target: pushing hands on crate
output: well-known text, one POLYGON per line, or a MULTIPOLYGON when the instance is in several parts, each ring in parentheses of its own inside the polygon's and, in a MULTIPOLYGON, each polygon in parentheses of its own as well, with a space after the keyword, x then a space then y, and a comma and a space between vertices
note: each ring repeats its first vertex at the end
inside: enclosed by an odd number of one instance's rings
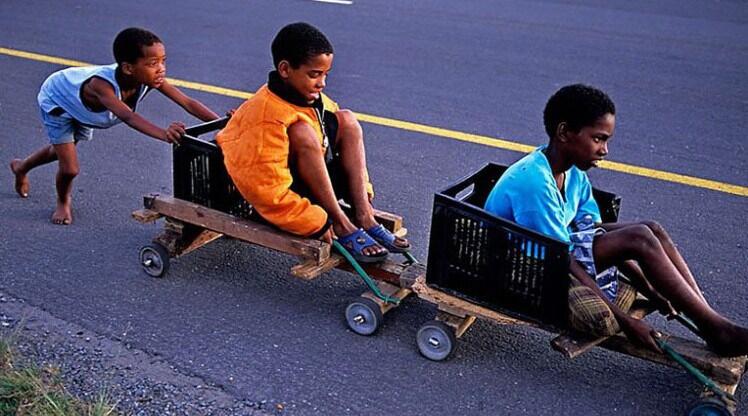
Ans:
POLYGON ((331 243, 334 236, 360 262, 382 261, 390 252, 403 252, 409 249, 408 241, 392 234, 375 220, 372 206, 373 190, 367 171, 362 129, 353 112, 339 109, 338 105, 322 93, 333 62, 333 46, 321 31, 307 23, 293 23, 282 28, 272 42, 271 49, 275 70, 269 73, 268 82, 239 107, 216 139, 223 152, 226 169, 240 193, 264 219, 285 231, 331 243), (339 204, 341 198, 353 206, 354 214, 350 220, 339 204))
POLYGON ((53 73, 44 82, 38 95, 38 104, 50 144, 39 149, 24 159, 11 160, 10 167, 15 176, 15 189, 19 196, 27 198, 29 190, 28 172, 34 168, 58 160, 58 171, 56 177, 57 205, 51 219, 54 224, 66 225, 72 223, 72 182, 79 172, 76 146, 79 141, 92 139, 93 128, 105 129, 123 122, 144 134, 169 143, 176 143, 184 133, 185 125, 180 122, 173 122, 165 129, 158 127, 135 112, 138 105, 152 88, 157 90, 199 119, 206 121, 217 119, 218 115, 196 100, 189 97, 166 80, 166 57, 164 45, 160 38, 151 32, 140 28, 127 28, 116 36, 113 43, 113 52, 116 63, 111 65, 70 68, 53 73))
POLYGON ((572 328, 599 336, 613 335, 622 329, 630 339, 657 351, 653 328, 627 314, 638 290, 656 305, 663 313, 683 313, 695 323, 701 336, 716 353, 726 356, 748 355, 748 330, 723 317, 708 304, 682 256, 663 227, 654 221, 630 223, 601 223, 601 218, 586 171, 595 166, 608 155, 608 144, 613 135, 615 123, 615 105, 604 92, 589 86, 578 84, 563 87, 550 98, 544 110, 544 122, 550 141, 512 165, 501 177, 487 199, 485 209, 501 217, 568 243, 575 259, 570 266, 569 323, 572 328), (630 280, 631 286, 620 278, 619 270, 630 280))

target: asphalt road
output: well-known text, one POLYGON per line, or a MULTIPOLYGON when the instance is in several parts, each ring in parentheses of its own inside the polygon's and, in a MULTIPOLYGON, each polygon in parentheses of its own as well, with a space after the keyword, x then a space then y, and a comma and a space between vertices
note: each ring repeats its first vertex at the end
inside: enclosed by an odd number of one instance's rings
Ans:
MULTIPOLYGON (((571 361, 550 350, 548 332, 478 322, 463 338, 452 360, 436 364, 420 357, 413 342, 418 326, 433 317, 435 307, 413 299, 391 313, 378 336, 361 338, 345 328, 342 314, 347 302, 364 290, 353 275, 335 271, 312 283, 294 280, 287 271, 295 259, 271 251, 230 241, 219 241, 173 262, 169 279, 148 279, 137 265, 137 250, 161 229, 132 222, 129 212, 140 207, 143 193, 171 191, 170 148, 123 126, 95 133, 96 139, 79 147, 82 173, 75 182, 74 226, 60 227, 48 224, 54 201, 54 166, 33 171, 30 199, 16 198, 9 169, 0 169, 0 288, 65 320, 126 341, 181 370, 218 384, 235 397, 283 404, 287 414, 562 414, 681 415, 696 397, 699 388, 684 372, 597 350, 571 361)), ((543 143, 542 108, 549 95, 563 84, 583 81, 608 91, 618 106, 616 137, 611 143, 611 160, 748 187, 745 132, 748 128, 748 9, 742 1, 459 1, 356 1, 351 5, 325 4, 306 0, 129 2, 59 1, 36 2, 8 0, 0 2, 0 47, 102 64, 111 62, 111 40, 119 29, 137 24, 154 30, 166 42, 170 77, 247 91, 261 86, 271 65, 268 43, 283 24, 304 19, 322 28, 337 50, 327 92, 344 106, 360 112, 535 145, 543 143)), ((656 218, 672 233, 715 308, 748 325, 747 197, 602 169, 591 173, 593 184, 623 195, 622 220, 656 218)), ((378 207, 403 214, 418 256, 426 258, 432 193, 488 161, 511 163, 520 153, 365 123, 370 171, 376 187, 378 207)), ((0 160, 22 157, 46 143, 35 100, 41 81, 61 66, 0 54, 0 160)), ((154 94, 142 105, 143 115, 164 126, 173 120, 191 120, 173 104, 154 94)), ((219 112, 238 106, 238 98, 186 91, 219 112)), ((744 382, 737 395, 746 409, 748 392, 744 382)), ((654 319, 656 325, 683 334, 679 327, 654 319)))

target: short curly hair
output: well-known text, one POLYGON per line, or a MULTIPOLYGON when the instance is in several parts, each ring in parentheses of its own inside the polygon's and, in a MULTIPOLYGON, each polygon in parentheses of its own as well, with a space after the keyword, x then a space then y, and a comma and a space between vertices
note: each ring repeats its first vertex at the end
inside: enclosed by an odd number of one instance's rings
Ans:
POLYGON ((148 30, 136 27, 132 27, 122 30, 115 38, 113 44, 113 53, 115 60, 118 64, 122 64, 123 62, 134 63, 143 56, 143 48, 158 43, 163 43, 159 37, 148 30))
POLYGON ((615 105, 608 95, 602 91, 592 86, 581 84, 573 84, 561 88, 550 97, 544 109, 543 117, 545 129, 551 139, 555 136, 558 126, 562 122, 566 122, 571 131, 577 132, 583 127, 592 125, 599 119, 607 114, 615 115, 615 105))
POLYGON ((323 54, 330 54, 334 53, 332 45, 325 35, 317 28, 305 22, 298 22, 287 25, 280 30, 272 42, 271 47, 273 62, 276 69, 282 60, 288 61, 292 68, 296 68, 315 56, 323 54))

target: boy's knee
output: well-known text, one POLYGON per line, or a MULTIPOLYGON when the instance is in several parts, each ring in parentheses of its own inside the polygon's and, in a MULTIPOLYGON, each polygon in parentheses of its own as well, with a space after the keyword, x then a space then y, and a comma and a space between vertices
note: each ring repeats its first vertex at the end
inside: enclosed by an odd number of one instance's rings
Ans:
POLYGON ((303 122, 297 122, 289 127, 287 131, 292 152, 299 151, 320 151, 321 153, 322 146, 315 130, 309 125, 303 122))
POLYGON ((61 165, 59 168, 58 172, 60 176, 67 179, 72 179, 79 175, 80 170, 79 166, 69 166, 61 165))
POLYGON ((632 247, 637 251, 649 250, 657 244, 657 238, 655 235, 653 230, 646 224, 639 224, 630 228, 629 235, 627 240, 632 247))
POLYGON ((360 128, 360 125, 354 113, 350 110, 344 109, 345 110, 340 110, 335 113, 340 129, 355 128, 360 128))
POLYGON ((652 220, 649 220, 641 222, 645 225, 658 237, 661 239, 665 238, 669 238, 667 233, 663 226, 659 222, 652 220))
POLYGON ((80 169, 71 168, 67 168, 69 169, 60 169, 58 173, 62 178, 70 180, 75 178, 80 173, 80 169))

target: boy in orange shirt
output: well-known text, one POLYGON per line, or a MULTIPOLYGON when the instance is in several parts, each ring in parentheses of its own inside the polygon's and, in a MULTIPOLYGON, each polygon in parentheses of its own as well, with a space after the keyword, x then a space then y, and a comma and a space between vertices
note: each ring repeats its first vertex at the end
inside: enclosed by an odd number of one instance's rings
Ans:
POLYGON ((268 83, 260 88, 255 95, 238 108, 225 128, 217 136, 217 141, 223 152, 226 169, 240 192, 264 219, 285 231, 331 243, 334 236, 359 262, 380 262, 391 252, 403 252, 409 249, 408 241, 395 236, 375 221, 371 201, 374 193, 367 174, 362 129, 352 111, 342 110, 322 92, 333 61, 333 46, 318 29, 306 23, 293 23, 282 28, 273 41, 271 47, 275 69, 269 75, 268 83), (355 215, 350 220, 338 204, 341 198, 353 207, 355 215))

